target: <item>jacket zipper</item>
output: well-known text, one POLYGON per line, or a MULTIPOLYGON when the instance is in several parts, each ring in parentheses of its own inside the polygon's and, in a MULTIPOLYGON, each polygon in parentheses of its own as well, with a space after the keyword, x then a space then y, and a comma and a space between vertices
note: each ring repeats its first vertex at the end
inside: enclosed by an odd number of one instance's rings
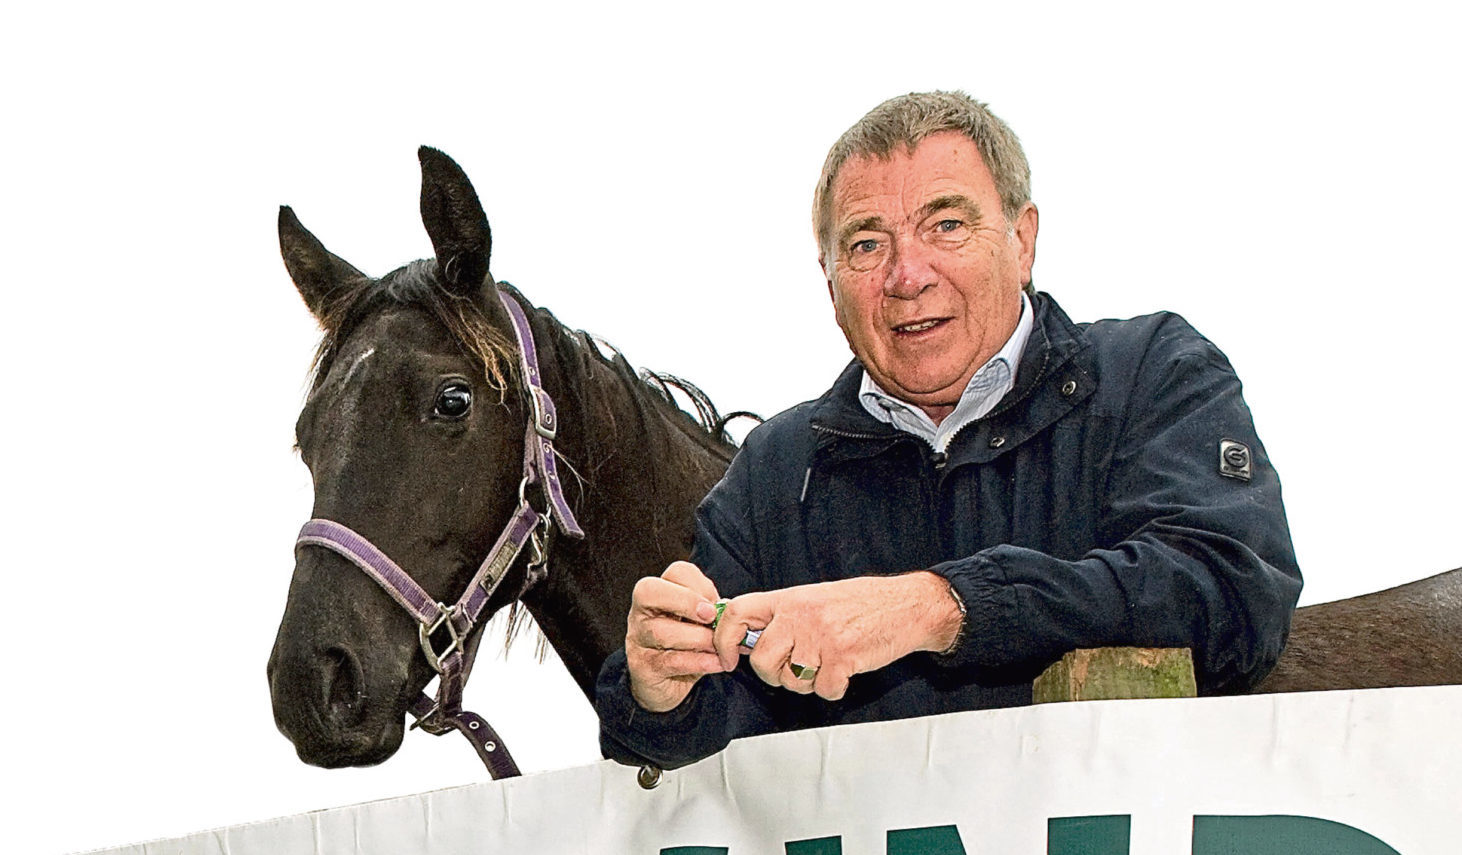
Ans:
MULTIPOLYGON (((814 423, 809 426, 814 431, 848 439, 871 440, 887 438, 897 442, 903 437, 854 432, 837 429, 814 423)), ((799 497, 799 504, 805 502, 813 467, 809 465, 805 471, 801 493, 799 497)))
MULTIPOLYGON (((1010 409, 1030 397, 1040 386, 1049 369, 1051 360, 1049 351, 1047 351, 1038 370, 1036 375, 1024 392, 1017 396, 1008 395, 1003 399, 989 412, 980 418, 966 424, 949 437, 945 444, 946 449, 952 445, 959 435, 972 426, 988 420, 1010 409)), ((933 455, 935 470, 942 470, 947 461, 947 452, 935 451, 933 455)))
POLYGON ((844 438, 855 439, 902 439, 902 437, 888 434, 875 434, 846 431, 815 423, 809 425, 813 430, 844 438))

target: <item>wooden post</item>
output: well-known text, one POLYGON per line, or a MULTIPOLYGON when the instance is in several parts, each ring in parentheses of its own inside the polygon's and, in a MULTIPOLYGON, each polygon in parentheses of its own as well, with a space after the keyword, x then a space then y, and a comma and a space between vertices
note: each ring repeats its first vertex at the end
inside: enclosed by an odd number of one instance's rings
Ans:
POLYGON ((1196 682, 1190 648, 1152 648, 1114 647, 1078 650, 1067 654, 1038 677, 1033 684, 1033 703, 1068 701, 1149 698, 1197 697, 1196 682))

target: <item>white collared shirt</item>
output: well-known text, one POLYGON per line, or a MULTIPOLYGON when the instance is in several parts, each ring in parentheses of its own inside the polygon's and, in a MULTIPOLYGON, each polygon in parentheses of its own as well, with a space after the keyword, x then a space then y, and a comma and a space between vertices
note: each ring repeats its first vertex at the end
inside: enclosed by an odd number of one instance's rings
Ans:
POLYGON ((937 452, 945 452, 950 441, 961 428, 989 413, 1014 386, 1016 370, 1033 327, 1033 310, 1026 294, 1021 292, 1021 314, 1016 328, 1001 350, 977 371, 966 386, 955 409, 937 425, 922 409, 892 396, 879 387, 865 369, 859 392, 859 401, 874 418, 925 440, 937 452))

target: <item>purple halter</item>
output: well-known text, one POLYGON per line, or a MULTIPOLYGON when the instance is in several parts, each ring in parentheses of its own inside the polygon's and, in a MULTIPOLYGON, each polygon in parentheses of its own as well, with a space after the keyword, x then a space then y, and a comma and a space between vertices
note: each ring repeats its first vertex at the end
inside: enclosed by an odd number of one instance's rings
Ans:
POLYGON ((409 710, 418 721, 413 725, 437 736, 455 729, 468 739, 494 779, 521 774, 500 737, 482 717, 461 709, 462 693, 475 656, 476 644, 468 640, 485 606, 526 544, 534 547, 528 570, 528 587, 547 574, 547 537, 554 527, 575 539, 585 536, 563 496, 552 446, 558 427, 555 405, 541 382, 534 339, 524 310, 510 295, 498 293, 511 318, 520 351, 520 364, 532 411, 525 435, 523 472, 517 509, 459 599, 451 606, 433 599, 412 577, 364 537, 345 526, 329 520, 311 519, 301 530, 295 547, 320 546, 342 555, 373 579, 417 621, 422 653, 440 678, 436 700, 423 693, 409 710), (528 488, 539 483, 547 501, 542 515, 527 501, 528 488), (438 651, 431 640, 445 630, 446 646, 438 651))

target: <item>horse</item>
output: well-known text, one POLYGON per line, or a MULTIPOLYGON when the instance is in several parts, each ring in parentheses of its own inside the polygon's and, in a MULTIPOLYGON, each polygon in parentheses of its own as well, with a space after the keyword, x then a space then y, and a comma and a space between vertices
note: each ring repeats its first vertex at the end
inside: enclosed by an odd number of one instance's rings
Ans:
POLYGON ((1462 567, 1395 587, 1350 598, 1300 607, 1294 614, 1288 641, 1272 671, 1252 689, 1251 693, 1269 693, 1462 684, 1462 567))
MULTIPOLYGON (((419 152, 423 178, 420 207, 436 259, 414 262, 373 280, 324 248, 287 206, 279 212, 279 236, 287 270, 324 332, 296 430, 297 448, 315 483, 313 517, 349 527, 406 569, 433 600, 448 602, 467 586, 502 525, 524 504, 519 474, 537 404, 524 381, 504 293, 518 302, 533 336, 542 387, 552 391, 560 431, 550 457, 562 461, 564 495, 583 524, 583 539, 552 535, 539 547, 552 556, 548 574, 536 577, 526 557, 513 559, 483 610, 483 618, 520 601, 588 697, 602 661, 623 640, 633 581, 688 555, 694 527, 689 511, 722 475, 735 449, 717 424, 708 428, 675 405, 663 382, 645 383, 620 354, 607 356, 590 336, 573 332, 488 273, 492 235, 475 191, 459 166, 444 154, 424 147, 419 152)), ((435 674, 411 616, 346 557, 328 549, 301 548, 267 671, 277 725, 307 763, 328 767, 378 763, 396 751, 402 739, 404 714, 435 674)))
MULTIPOLYGON (((283 206, 277 223, 286 269, 323 331, 307 398, 296 425, 297 447, 316 485, 312 525, 338 526, 367 544, 354 552, 327 537, 302 534, 285 610, 267 668, 276 723, 305 762, 326 767, 377 764, 398 750, 409 711, 443 733, 442 708, 460 701, 460 681, 433 704, 415 699, 438 673, 466 678, 484 617, 521 602, 591 701, 597 670, 621 643, 635 582, 690 554, 696 504, 721 476, 735 451, 707 399, 692 393, 701 420, 678 408, 663 382, 646 383, 617 352, 607 357, 590 336, 570 330, 490 273, 491 232, 475 190, 459 165, 437 150, 421 148, 421 215, 435 254, 373 280, 330 252, 283 206), (447 602, 462 590, 479 591, 470 621, 447 602), (557 461, 567 473, 555 513, 556 480, 538 478, 557 461), (544 429, 547 396, 557 422, 544 429), (532 518, 531 538, 514 520, 532 518), (382 580, 408 574, 414 586, 382 580)), ((1462 573, 1460 569, 1391 590, 1298 609, 1287 648, 1272 673, 1253 691, 1270 692, 1462 683, 1462 573)), ((470 736, 478 722, 452 724, 470 736)))

